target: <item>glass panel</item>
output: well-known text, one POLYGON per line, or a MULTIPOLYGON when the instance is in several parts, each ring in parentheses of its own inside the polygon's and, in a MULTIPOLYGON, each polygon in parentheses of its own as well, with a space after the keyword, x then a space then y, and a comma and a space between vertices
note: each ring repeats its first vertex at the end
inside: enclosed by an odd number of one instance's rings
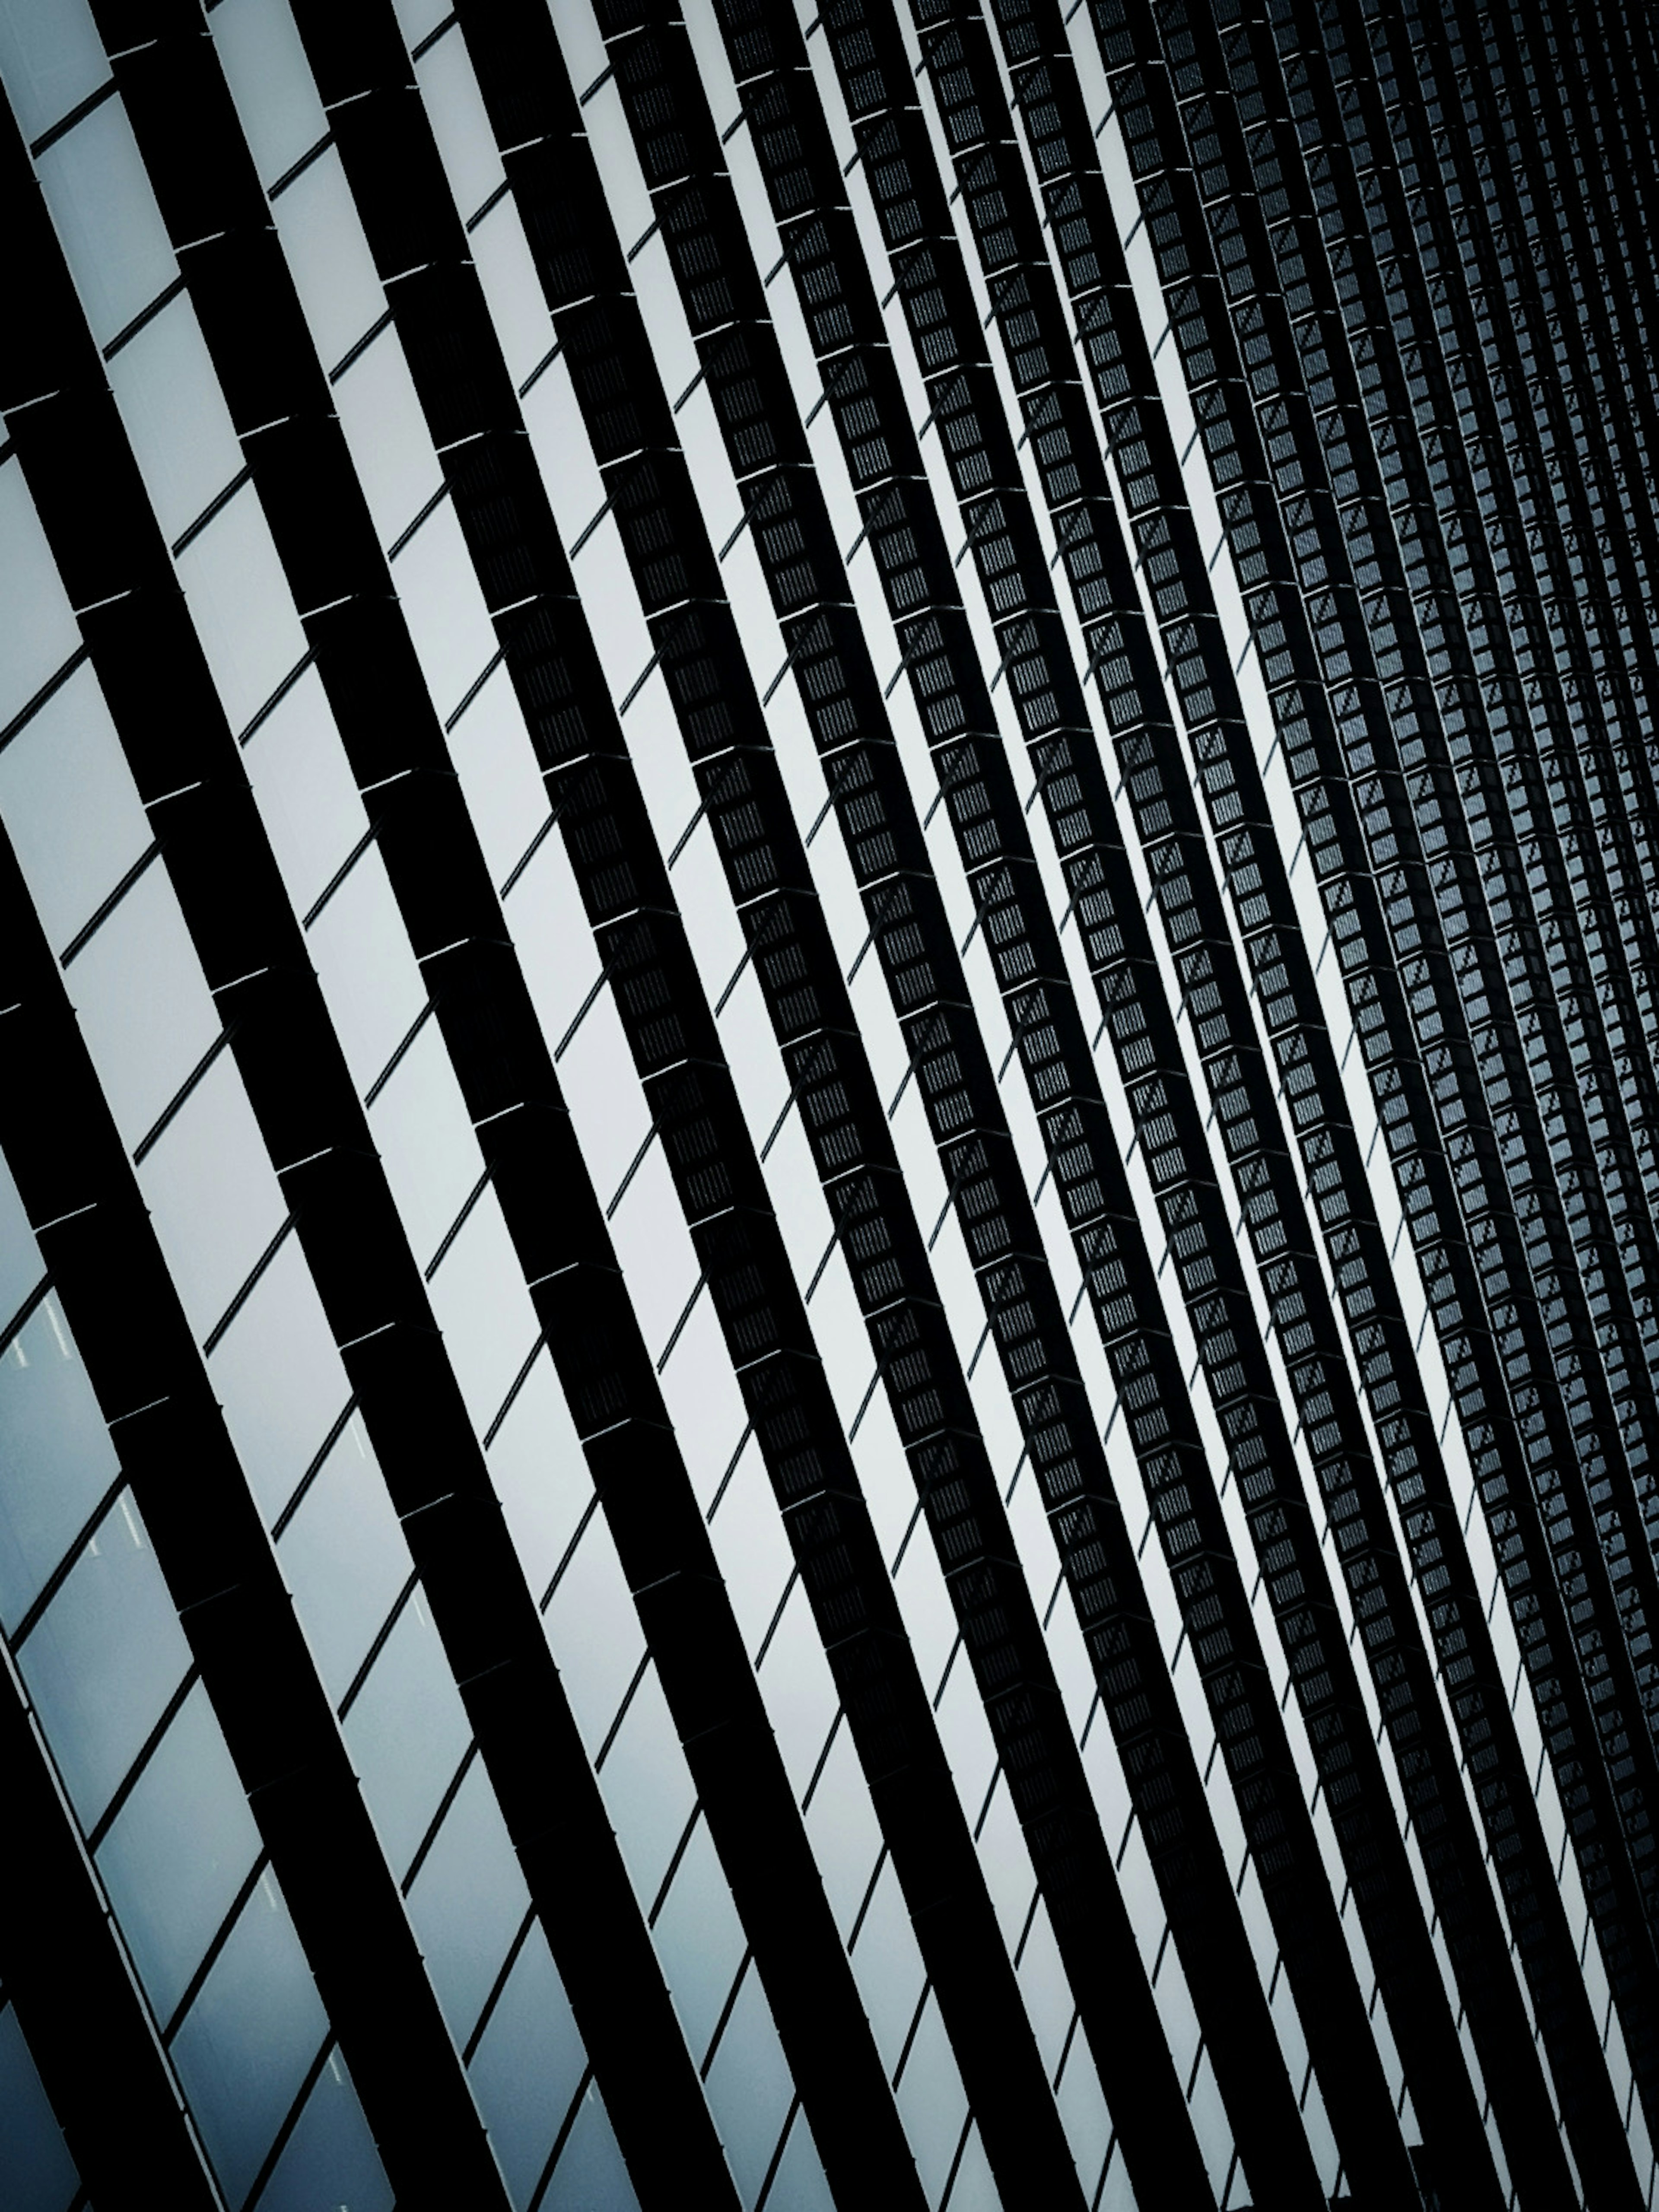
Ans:
POLYGON ((226 1049, 198 1085, 137 1170, 139 1183, 186 1316, 198 1338, 205 1337, 220 1320, 286 1219, 288 1208, 233 1056, 226 1049))
MULTIPOLYGON (((1002 2212, 1002 2206, 976 2123, 971 2125, 948 2199, 948 2212, 1002 2212)), ((1109 2191, 1104 2199, 1095 2203, 1094 2212, 1133 2212, 1134 2202, 1132 2193, 1116 2200, 1109 2191)), ((1116 2169, 1121 2177, 1124 2172, 1121 2160, 1116 2169)))
POLYGON ((18 1651, 18 1663, 71 1801, 85 1827, 93 1826, 185 1674, 190 1656, 173 1603, 129 1491, 124 1492, 88 1542, 52 1601, 18 1651))
POLYGON ((0 74, 21 137, 32 143, 97 88, 110 75, 104 48, 84 0, 58 0, 52 7, 42 7, 38 0, 0 0, 0 74))
POLYGON ((440 1644, 417 1592, 404 1607, 343 1723, 344 1736, 394 1875, 401 1880, 459 1765, 470 1737, 466 1718, 440 1644))
POLYGON ((624 1859, 642 1902, 648 1905, 659 1887, 674 1849, 693 1811, 696 1793, 654 1665, 650 1665, 640 1681, 599 1771, 602 1791, 624 1859))
MULTIPOLYGON (((151 842, 151 830, 91 666, 83 665, 38 713, 0 756, 0 810, 46 936, 60 954, 151 842)), ((7 621, 7 635, 21 635, 25 623, 7 621)))
POLYGON ((425 520, 396 560, 392 578, 429 690, 441 717, 452 715, 497 651, 497 642, 452 503, 445 502, 425 520))
POLYGON ((307 644, 262 507, 252 485, 246 485, 179 556, 176 568, 204 653, 233 731, 241 731, 307 650, 307 644))
POLYGON ((837 1729, 805 1815, 805 1824, 830 1903, 844 1940, 849 1936, 873 1872, 882 1844, 879 1826, 848 1729, 844 1723, 837 1729))
POLYGON ((221 1024, 164 866, 158 862, 145 872, 69 969, 65 981, 117 1126, 129 1147, 135 1146, 149 1130, 221 1030, 221 1024))
POLYGON ((11 1630, 34 1600, 116 1474, 119 1461, 56 1297, 49 1294, 0 1358, 0 1622, 11 1630))
POLYGON ((529 1894, 483 1760, 475 1757, 408 1892, 407 1906, 438 1999, 458 2045, 468 2041, 529 1905, 529 1894))
POLYGON ((710 1523, 711 1538, 738 1624, 751 1657, 760 1648, 787 1589, 796 1563, 758 1447, 750 1437, 738 1462, 710 1523))
POLYGON ((37 173, 94 337, 105 345, 179 274, 118 94, 107 100, 39 159, 37 173))
POLYGON ((382 544, 389 546, 403 534, 440 488, 443 479, 404 351, 394 330, 386 330, 365 349, 334 387, 335 403, 357 476, 382 544))
POLYGON ((121 349, 109 366, 108 375, 134 454, 164 535, 175 541, 241 470, 244 460, 194 309, 186 297, 177 298, 121 349))
POLYGON ((317 672, 308 668, 258 729, 246 747, 246 759, 262 823, 296 912, 307 914, 362 837, 368 818, 353 777, 317 672))
POLYGON ((548 1637, 573 1713, 591 1754, 596 1753, 615 1717, 643 1650, 643 1641, 633 1601, 608 1528, 598 1511, 587 1523, 574 1556, 563 1571, 544 1615, 548 1637))
POLYGON ((705 1290, 692 1310, 661 1375, 660 1386, 700 1504, 706 1512, 744 1433, 746 1413, 712 1298, 705 1290))
POLYGON ((928 1993, 896 2093, 900 2112, 929 2201, 937 2205, 943 2192, 967 2113, 967 2102, 935 1996, 928 1993))
POLYGON ((288 1236, 211 1355, 209 1370, 249 1485, 268 1525, 277 1517, 349 1397, 349 1384, 296 1234, 288 1236))
POLYGON ((359 1414, 354 1413, 307 1490, 280 1540, 278 1558, 322 1681, 337 1705, 344 1696, 411 1571, 411 1558, 359 1414))
POLYGON ((498 1413, 540 1334, 540 1326, 494 1188, 489 1187, 472 1206, 430 1285, 431 1304, 475 1428, 482 1434, 498 1413))
POLYGON ((291 2106, 327 2030, 326 2018, 275 1877, 268 1869, 260 1878, 171 2045, 172 2055, 222 2189, 234 2207, 243 2200, 291 2106))
POLYGON ((428 1019, 391 1074, 369 1111, 370 1127, 415 1257, 423 1265, 430 1261, 478 1181, 483 1161, 437 1021, 428 1019))
MULTIPOLYGON (((632 1305, 647 1350, 653 1361, 661 1357, 702 1272, 661 1144, 653 1141, 632 1178, 610 1224, 613 1246, 624 1273, 632 1305)), ((609 1203, 613 1193, 601 1190, 601 1202, 609 1203)))
POLYGON ((538 1600, 545 1590, 592 1495, 585 1459, 550 1353, 544 1351, 538 1358, 489 1449, 488 1461, 491 1476, 528 1583, 538 1600))
MULTIPOLYGON (((607 1204, 642 1145, 650 1127, 650 1117, 612 993, 607 985, 600 990, 558 1062, 559 1079, 600 1204, 607 1204)), ((555 1032, 550 1039, 556 1049, 563 1033, 555 1032)))
POLYGON ((750 1965, 706 2079, 707 2097, 744 2204, 753 2206, 789 2112, 793 2085, 757 1972, 750 1965))
POLYGON ((546 356, 554 343, 554 333, 538 277, 515 210, 508 199, 499 204, 471 235, 471 246, 507 368, 516 386, 523 382, 546 356))
POLYGON ((471 2083, 517 2212, 526 2212, 584 2069, 586 2053, 540 1925, 532 1925, 495 2003, 469 2069, 471 2083))
POLYGON ((267 2184, 256 2202, 259 2212, 392 2212, 394 2198, 343 2061, 337 2051, 331 2051, 267 2184))
POLYGON ((550 811, 550 805, 508 674, 503 666, 490 676, 457 726, 450 741, 452 757, 492 878, 499 886, 520 860, 538 823, 550 811))
POLYGON ((289 7, 276 0, 222 0, 209 18, 209 27, 262 181, 268 188, 324 136, 328 125, 289 7))
POLYGON ((805 1592, 798 1582, 786 1603, 758 1676, 770 1722, 797 1797, 804 1792, 840 1704, 805 1592))
POLYGON ((0 2012, 0 2178, 3 2179, 7 2212, 64 2212, 77 2191, 78 2176, 28 2051, 15 2008, 8 2003, 0 2012))
MULTIPOLYGON (((9 611, 0 652, 0 726, 9 722, 81 643, 80 631, 64 592, 20 465, 15 459, 0 468, 0 601, 9 611)), ((27 0, 10 0, 10 4, 27 8, 27 0)), ((0 769, 0 791, 3 791, 4 769, 0 769)))
POLYGON ((380 854, 372 846, 359 859, 307 933, 311 953, 347 1064, 360 1091, 366 1091, 380 1073, 426 1002, 427 994, 380 854))
POLYGON ((767 2212, 835 2212, 835 2205, 804 2110, 797 2109, 789 2128, 786 2144, 766 2201, 767 2212))
POLYGON ((463 40, 453 35, 440 41, 417 64, 417 78, 430 125, 449 180, 452 194, 463 217, 469 219, 504 179, 504 171, 463 40))
POLYGON ((921 1959, 891 1860, 884 1863, 851 1954, 855 1976, 886 2070, 890 2075, 896 2069, 922 1990, 924 1978, 921 1959))
POLYGON ((206 1692, 199 1684, 191 1691, 114 1820, 98 1852, 98 1863, 129 1948, 159 2021, 169 2021, 258 1854, 259 1835, 206 1692))
POLYGON ((701 2064, 743 1958, 745 1945, 743 1930, 705 1819, 699 1817, 651 1933, 693 2057, 701 2064))
POLYGON ((543 2212, 638 2212, 638 2203, 597 2087, 590 2084, 543 2202, 543 2212))
POLYGON ((1056 2097, 1062 2121, 1084 2189, 1091 2197, 1103 2172, 1113 2133, 1111 2119, 1087 2040, 1079 2027, 1073 2035, 1056 2097))
POLYGON ((331 147, 276 201, 273 210, 285 255, 325 370, 331 369, 385 313, 386 304, 336 149, 331 147))
POLYGON ((46 1273, 45 1265, 14 1179, 3 1156, 0 1154, 0 1325, 9 1322, 46 1273))

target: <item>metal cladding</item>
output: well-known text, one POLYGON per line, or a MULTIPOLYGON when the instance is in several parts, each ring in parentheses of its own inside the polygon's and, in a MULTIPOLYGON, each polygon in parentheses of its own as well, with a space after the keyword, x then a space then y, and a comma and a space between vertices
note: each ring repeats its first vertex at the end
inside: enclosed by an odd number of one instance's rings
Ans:
POLYGON ((1659 2185, 1659 659, 1654 23, 1621 0, 1531 13, 1455 0, 45 0, 0 17, 11 313, 0 352, 0 1710, 9 1911, 0 1924, 0 2202, 32 2212, 188 2208, 981 2212, 1638 2212, 1659 2185))

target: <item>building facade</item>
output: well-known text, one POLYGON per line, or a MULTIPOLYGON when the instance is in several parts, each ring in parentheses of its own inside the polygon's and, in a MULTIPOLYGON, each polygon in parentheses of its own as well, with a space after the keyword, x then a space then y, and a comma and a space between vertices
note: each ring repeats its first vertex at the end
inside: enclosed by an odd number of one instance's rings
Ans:
POLYGON ((1472 0, 0 0, 9 313, 0 347, 0 2197, 10 2212, 628 2209, 1632 2212, 1654 2202, 1659 2119, 1659 623, 1653 21, 1627 0, 1528 13, 1472 0))

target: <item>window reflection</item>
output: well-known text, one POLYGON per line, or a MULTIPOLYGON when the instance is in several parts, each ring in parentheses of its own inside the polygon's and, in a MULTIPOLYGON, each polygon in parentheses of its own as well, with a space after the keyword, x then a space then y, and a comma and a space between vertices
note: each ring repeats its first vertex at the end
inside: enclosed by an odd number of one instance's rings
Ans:
POLYGON ((0 1625, 13 1632, 37 1596, 116 1476, 119 1461, 57 1297, 49 1291, 0 1356, 0 1625))

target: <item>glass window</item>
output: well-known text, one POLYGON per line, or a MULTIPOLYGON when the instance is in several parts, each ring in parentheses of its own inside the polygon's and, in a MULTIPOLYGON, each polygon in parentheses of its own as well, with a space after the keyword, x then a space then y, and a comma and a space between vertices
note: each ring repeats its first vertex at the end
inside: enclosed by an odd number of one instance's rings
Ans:
POLYGON ((0 1325, 9 1322, 46 1273, 45 1263, 27 1219, 21 1199, 3 1155, 0 1153, 0 1325))
POLYGON ((746 1949, 744 1933, 705 1819, 699 1816, 652 1931, 656 1950, 694 2060, 702 2063, 746 1949))
POLYGON ((206 1692, 200 1684, 193 1687, 144 1767, 98 1850, 98 1864, 126 1942, 158 2020, 169 2021, 258 1855, 259 1835, 206 1692))
POLYGON ((798 1581, 787 1600, 758 1675, 771 1724, 797 1797, 805 1791, 840 1703, 805 1591, 798 1581))
POLYGON ((474 1203, 432 1279, 429 1294, 446 1348, 476 1429, 481 1436, 499 1412, 540 1334, 539 1323, 493 1186, 474 1203))
POLYGON ((368 817, 358 792, 317 671, 309 667, 259 726, 248 744, 245 757, 260 817, 295 908, 303 917, 344 864, 368 828, 368 817))
POLYGON ((638 2212, 638 2203, 597 2087, 590 2083, 542 2202, 543 2212, 638 2212))
POLYGON ((945 2186, 967 2116, 967 2102, 935 1995, 929 1990, 896 2090, 899 2110, 925 2190, 933 2202, 938 2202, 945 2186))
POLYGON ((178 558, 177 571, 207 661, 233 731, 242 731, 307 649, 275 544, 254 488, 245 484, 178 558))
POLYGON ((491 1477, 529 1587, 539 1597, 548 1586, 592 1496, 586 1465, 551 1354, 544 1349, 538 1356, 490 1444, 487 1455, 491 1477))
POLYGON ((710 1524, 712 1540, 735 1616, 751 1657, 758 1651, 787 1590, 795 1565, 794 1555, 774 1498, 760 1449, 751 1437, 740 1455, 710 1524))
POLYGON ((211 1354, 208 1369, 245 1474, 267 1526, 278 1516, 350 1396, 349 1385, 297 1235, 288 1236, 211 1354))
POLYGON ((335 404, 356 471, 382 545, 390 546, 407 530, 444 481, 404 351, 394 330, 387 329, 369 343, 334 386, 335 404))
POLYGON ((590 1754, 598 1753, 643 1652, 643 1638, 613 1540, 601 1515, 597 1511, 586 1525, 575 1551, 560 1577, 545 1613, 546 1630, 568 1701, 590 1754))
POLYGON ((448 178, 452 195, 463 218, 470 218, 506 178, 489 119, 462 39, 453 34, 439 41, 416 64, 417 78, 430 126, 448 178))
POLYGON ((757 1971, 749 1965, 706 2076, 706 2094, 743 2200, 748 2204, 755 2203, 788 2115, 794 2087, 757 1971))
POLYGON ((492 1787, 481 1759, 475 1756, 408 1892, 408 1911, 440 2003, 458 2046, 468 2042, 529 1906, 528 1892, 492 1787))
MULTIPOLYGON (((45 932, 54 951, 61 953, 152 842, 151 830, 93 670, 83 664, 0 755, 0 811, 45 932)), ((7 623, 8 635, 24 630, 28 610, 19 609, 23 619, 7 623)), ((0 470, 0 484, 12 472, 0 470)))
POLYGON ((393 1874, 401 1880, 460 1763, 470 1737, 466 1717, 435 1632, 417 1591, 405 1605, 343 1723, 344 1736, 393 1874))
POLYGON ((190 1656, 175 1610, 130 1492, 125 1490, 88 1540, 61 1588, 18 1651, 18 1663, 72 1803, 84 1826, 93 1827, 185 1675, 190 1656))
POLYGON ((258 2212, 331 2212, 340 2205, 350 2212, 392 2212, 393 2197, 344 2063, 337 2049, 330 2052, 267 2184, 257 2200, 258 2212))
POLYGON ((1087 2039, 1079 2024, 1073 2034, 1057 2093, 1057 2102, 1066 2135, 1086 2195, 1092 2200, 1111 2145, 1112 2122, 1087 2039))
POLYGON ((493 2008, 469 2068, 470 2081, 517 2212, 526 2212, 586 2067, 583 2045, 543 1931, 532 1923, 493 2008))
POLYGON ((278 1559, 322 1680, 336 1705, 343 1698, 411 1571, 411 1558, 360 1414, 353 1413, 306 1492, 278 1542, 278 1559))
POLYGON ((706 1288, 693 1307, 662 1372, 659 1385, 700 1505, 707 1513, 745 1431, 746 1413, 713 1301, 706 1288))
POLYGON ((131 129, 118 94, 106 100, 40 158, 36 172, 94 335, 100 346, 106 344, 179 274, 131 129))
POLYGON ((386 303, 337 150, 331 146, 275 202, 273 210, 291 275, 324 368, 330 370, 386 312, 386 303))
POLYGON ((837 1727, 805 1814, 805 1825, 830 1904, 843 1940, 849 1936, 870 1883, 882 1844, 879 1826, 848 1726, 843 1723, 837 1727))
POLYGON ((21 135, 30 143, 46 132, 106 81, 110 73, 103 46, 85 0, 59 0, 52 7, 42 7, 37 0, 0 0, 0 75, 21 135))
POLYGON ((325 1000, 354 1080, 365 1091, 383 1071, 393 1051, 408 1034, 428 995, 380 854, 373 846, 363 853, 309 930, 308 941, 325 1000))
POLYGON ((456 726, 450 741, 453 761, 492 878, 499 886, 520 860, 535 830, 550 811, 550 803, 536 763, 533 750, 507 672, 503 665, 491 674, 456 726))
POLYGON ((118 1474, 118 1455, 58 1299, 49 1293, 0 1358, 0 1624, 13 1631, 118 1474))
POLYGON ((788 2130, 787 2139, 766 2203, 771 2212, 835 2212, 835 2204, 805 2112, 798 2106, 788 2130))
MULTIPOLYGON (((20 465, 15 459, 0 468, 0 602, 9 609, 0 661, 0 726, 9 723, 81 644, 81 634, 62 586, 20 465)), ((0 769, 0 779, 10 772, 0 769)))
POLYGON ((447 501, 431 514, 399 553, 392 569, 393 581, 428 690, 440 715, 447 719, 456 712, 496 652, 498 644, 453 505, 447 501))
POLYGON ((579 1013, 600 970, 600 962, 563 842, 556 833, 544 839, 506 898, 505 914, 532 1002, 550 1049, 556 1051, 579 1013))
POLYGON ((483 1159, 437 1021, 428 1019, 392 1071, 369 1109, 370 1131, 383 1161, 395 1202, 417 1262, 429 1263, 480 1178, 483 1159))
POLYGON ((1076 2008, 1044 1901, 1039 1899, 1019 1955, 1018 1974, 1027 2010, 1050 2079, 1056 2077, 1072 2020, 1076 2008))
POLYGON ((137 1168, 138 1181, 185 1312, 199 1340, 216 1325, 288 1217, 288 1208, 234 1058, 228 1050, 221 1053, 137 1168))
POLYGON ((244 459, 192 305, 181 295, 139 331, 111 362, 107 374, 131 447, 163 533, 170 542, 179 538, 242 469, 244 459))
POLYGON ((259 1879, 171 2044, 171 2053, 222 2190, 234 2206, 244 2198, 286 2118, 326 2033, 326 2018, 276 1878, 268 1869, 259 1879))
POLYGON ((648 1905, 659 1889, 674 1850, 694 1810, 695 1794, 684 1756, 653 1664, 647 1667, 598 1770, 602 1792, 623 1857, 642 1902, 648 1905))
POLYGON ((8 2212, 65 2212, 78 2191, 78 2175, 27 2045, 15 2006, 5 2004, 0 2010, 0 2173, 4 2179, 8 2212))
MULTIPOLYGON (((970 2124, 947 2203, 949 2212, 1003 2212, 1002 2203, 985 2151, 976 2121, 970 2124)), ((1118 2199, 1109 2190, 1104 2197, 1092 2200, 1093 2212, 1134 2212, 1135 2201, 1131 2192, 1118 2199)), ((1125 2172, 1120 2159, 1117 2169, 1120 2179, 1125 2172)))
POLYGON ((282 0, 222 0, 209 19, 210 29, 262 182, 269 188, 324 136, 328 125, 289 9, 282 0))
POLYGON ((558 1073, 592 1182, 602 1205, 608 1204, 643 1143, 650 1126, 650 1117, 613 995, 608 986, 601 988, 558 1063, 558 1073))
MULTIPOLYGON (((663 1148, 659 1141, 651 1143, 609 1223, 614 1249, 623 1271, 631 1304, 653 1361, 662 1356, 700 1279, 701 1267, 663 1148)), ((601 1190, 600 1201, 608 1206, 615 1193, 601 1190)))
POLYGON ((515 385, 523 383, 544 357, 554 343, 554 332, 539 278, 510 197, 496 206, 470 239, 471 250, 507 370, 515 385))
POLYGON ((883 1863, 851 1954, 856 1979, 889 2077, 897 2068, 923 1987, 924 1976, 921 1958, 891 1859, 883 1863))

